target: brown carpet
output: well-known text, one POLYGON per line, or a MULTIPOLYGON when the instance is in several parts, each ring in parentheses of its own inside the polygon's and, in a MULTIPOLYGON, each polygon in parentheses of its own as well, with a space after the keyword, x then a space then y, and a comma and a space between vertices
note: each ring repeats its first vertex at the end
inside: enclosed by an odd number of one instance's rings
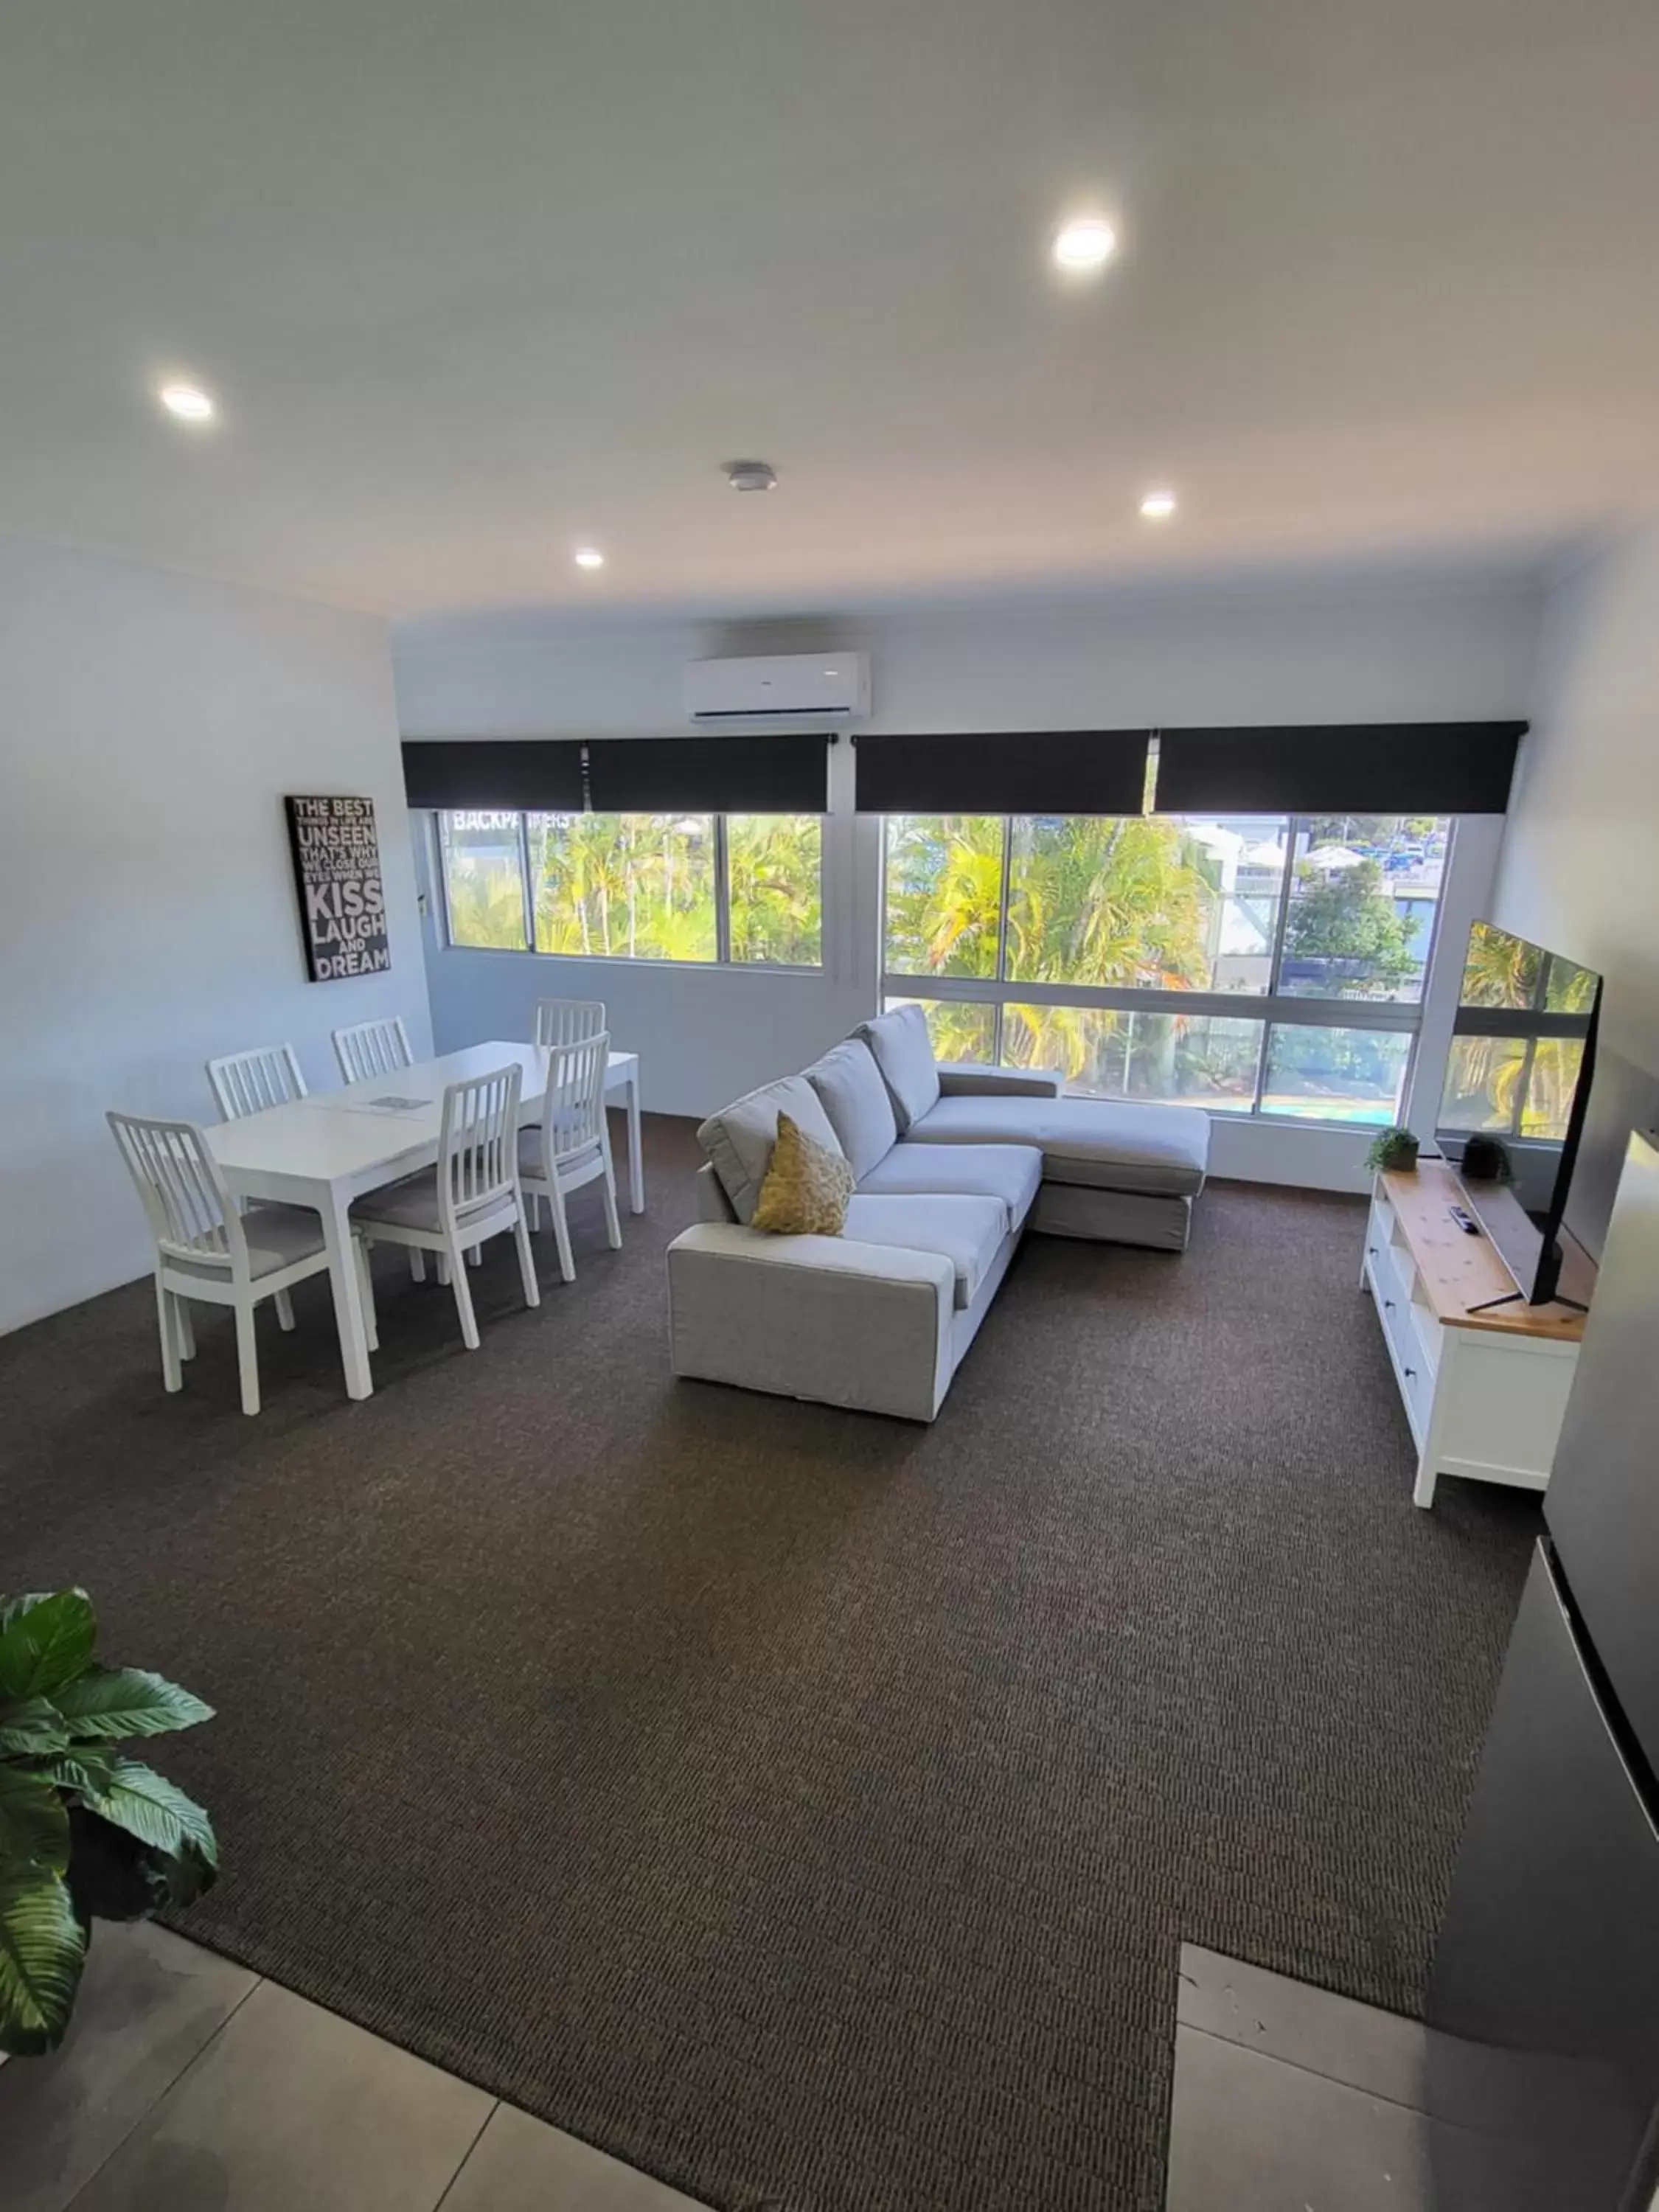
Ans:
POLYGON ((383 1256, 379 1395, 356 1407, 343 1399, 325 1287, 305 1285, 291 1339, 262 1322, 266 1413, 239 1414, 229 1328, 209 1318, 182 1397, 161 1392, 148 1285, 118 1292, 0 1343, 8 1587, 83 1581, 100 1601, 112 1653, 173 1673, 219 1707, 216 1723, 157 1750, 219 1817, 227 1875, 181 1924, 204 1941, 719 2206, 1153 2211, 1160 2203, 1179 1940, 1184 1937, 1397 2009, 1416 2007, 1473 1766, 1538 1515, 1522 1495, 1448 1482, 1431 1516, 1411 1506, 1409 1441, 1369 1305, 1354 1287, 1362 1217, 1355 1201, 1237 1185, 1210 1190, 1185 1258, 1030 1239, 933 1430, 669 1379, 661 1248, 692 1212, 690 1125, 648 1123, 652 1211, 611 1255, 582 1194, 576 1285, 561 1288, 545 1236, 544 1307, 526 1314, 505 1240, 478 1281, 483 1350, 463 1352, 447 1295, 383 1256))

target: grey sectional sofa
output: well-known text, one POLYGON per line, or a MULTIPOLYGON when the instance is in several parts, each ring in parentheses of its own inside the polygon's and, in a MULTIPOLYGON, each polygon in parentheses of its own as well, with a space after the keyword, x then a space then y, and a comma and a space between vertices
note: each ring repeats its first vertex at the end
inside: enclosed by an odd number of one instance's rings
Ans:
POLYGON ((869 1022, 809 1068, 741 1098, 701 1125, 700 1222, 674 1240, 668 1251, 672 1358, 675 1373, 929 1422, 1001 1284, 1024 1230, 1182 1250, 1207 1165, 1209 1121, 1201 1109, 1065 1097, 1058 1074, 935 1062, 921 1010, 906 1006, 869 1022), (771 1237, 750 1226, 781 1112, 848 1158, 857 1181, 842 1237, 771 1237))

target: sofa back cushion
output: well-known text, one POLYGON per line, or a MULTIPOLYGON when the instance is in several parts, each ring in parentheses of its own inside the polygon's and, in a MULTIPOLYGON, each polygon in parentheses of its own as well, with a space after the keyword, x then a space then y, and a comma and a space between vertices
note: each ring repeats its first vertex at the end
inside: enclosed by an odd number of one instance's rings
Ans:
POLYGON ((892 1101, 899 1134, 903 1134, 931 1109, 940 1096, 939 1079, 924 1014, 921 1007, 908 1004, 860 1025, 854 1035, 866 1042, 881 1073, 892 1101))
POLYGON ((824 1109, 859 1182, 879 1163, 897 1141, 897 1128, 892 1105, 884 1079, 867 1045, 856 1036, 838 1044, 805 1072, 824 1109))
POLYGON ((787 1112, 803 1133, 837 1153, 842 1147, 816 1092, 803 1075, 792 1075, 745 1096, 699 1125, 698 1140, 714 1169, 739 1223, 750 1224, 776 1139, 779 1112, 787 1112))

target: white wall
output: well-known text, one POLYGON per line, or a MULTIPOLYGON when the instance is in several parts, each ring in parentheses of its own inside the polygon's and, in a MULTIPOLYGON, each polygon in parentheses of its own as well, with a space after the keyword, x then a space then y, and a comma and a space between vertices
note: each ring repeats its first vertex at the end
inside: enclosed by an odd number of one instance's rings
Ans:
POLYGON ((0 716, 3 716, 3 805, 0 806, 0 1030, 6 1044, 0 1063, 0 1328, 14 1327, 145 1272, 150 1254, 139 1205, 102 1117, 107 1107, 216 1120, 202 1066, 208 1055, 264 1042, 292 1040, 314 1087, 332 1085, 331 1026, 400 1011, 423 1044, 429 1030, 386 630, 378 622, 296 601, 15 540, 0 539, 0 716), (380 820, 393 967, 381 977, 314 985, 306 980, 282 800, 294 791, 372 796, 380 820))
POLYGON ((1494 890, 1493 913, 1498 923, 1600 971, 1605 978, 1600 1048, 1585 1128, 1567 1205, 1566 1224, 1598 1255, 1631 1128, 1659 1126, 1659 526, 1606 549, 1561 582, 1548 599, 1541 623, 1534 725, 1524 747, 1494 890))
MULTIPOLYGON (((1060 605, 960 604, 749 627, 607 623, 419 626, 397 636, 394 652, 400 725, 406 738, 661 733, 684 727, 680 673, 685 659, 712 652, 865 647, 872 655, 875 732, 1522 716, 1526 712, 1538 596, 1530 584, 1443 581, 1431 589, 1379 585, 1364 592, 1258 587, 1218 594, 1123 592, 1060 605)), ((523 1030, 531 1000, 541 994, 604 995, 618 1038, 641 1050, 647 1104, 659 1110, 700 1114, 822 1051, 876 1005, 878 957, 876 824, 849 815, 851 760, 844 742, 832 754, 833 815, 825 832, 829 953, 824 976, 808 980, 454 951, 441 943, 434 901, 427 921, 434 1027, 441 1048, 523 1030)), ((1217 1121, 1217 1172, 1359 1188, 1364 1137, 1217 1121)))
POLYGON ((1534 727, 1525 744, 1498 872, 1494 911, 1499 923, 1601 972, 1607 980, 1602 1025, 1605 1042, 1648 1072, 1659 1076, 1659 528, 1604 551, 1562 582, 1546 603, 1540 634, 1534 727))

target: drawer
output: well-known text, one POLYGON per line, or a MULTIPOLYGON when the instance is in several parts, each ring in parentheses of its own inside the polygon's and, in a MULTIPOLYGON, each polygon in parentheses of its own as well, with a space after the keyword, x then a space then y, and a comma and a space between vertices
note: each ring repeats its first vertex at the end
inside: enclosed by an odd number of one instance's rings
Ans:
POLYGON ((1435 1366, 1425 1354, 1414 1324, 1413 1303, 1393 1278, 1392 1264, 1386 1252, 1374 1257, 1368 1252, 1366 1263, 1377 1312, 1413 1433, 1420 1448, 1428 1426, 1435 1385, 1435 1366))

